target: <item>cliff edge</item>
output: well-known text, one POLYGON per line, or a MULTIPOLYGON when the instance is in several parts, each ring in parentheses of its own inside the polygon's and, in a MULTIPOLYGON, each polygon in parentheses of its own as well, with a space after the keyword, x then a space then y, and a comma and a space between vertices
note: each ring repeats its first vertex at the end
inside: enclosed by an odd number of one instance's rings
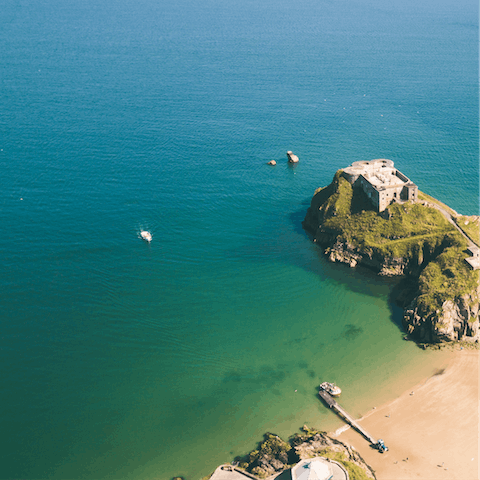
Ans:
POLYGON ((321 246, 330 261, 345 263, 351 267, 361 264, 377 271, 380 276, 406 276, 410 288, 404 290, 402 297, 404 312, 403 325, 410 336, 419 342, 434 343, 458 341, 480 344, 479 317, 479 270, 473 270, 465 260, 468 255, 468 249, 473 243, 459 226, 468 225, 470 238, 478 234, 478 217, 461 216, 436 200, 420 192, 416 201, 400 201, 391 203, 381 212, 376 211, 365 191, 350 183, 343 171, 338 170, 329 186, 316 189, 302 226, 313 238, 314 242, 321 246))

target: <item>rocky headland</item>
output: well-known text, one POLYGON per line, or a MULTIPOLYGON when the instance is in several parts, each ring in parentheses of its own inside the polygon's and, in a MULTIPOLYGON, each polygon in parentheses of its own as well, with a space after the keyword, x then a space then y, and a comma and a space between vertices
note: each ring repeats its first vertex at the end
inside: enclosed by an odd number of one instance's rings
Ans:
POLYGON ((348 445, 330 436, 326 433, 311 429, 304 424, 301 434, 296 434, 285 441, 277 435, 270 433, 265 433, 263 441, 259 443, 258 447, 243 458, 237 458, 238 468, 252 474, 258 478, 266 478, 278 474, 290 468, 301 460, 320 456, 321 457, 333 460, 341 464, 349 474, 350 478, 361 480, 375 479, 375 473, 363 459, 358 452, 348 445))
POLYGON ((468 250, 479 243, 479 217, 470 217, 459 215, 441 202, 419 191, 415 201, 394 201, 381 212, 377 212, 365 192, 348 181, 343 171, 338 170, 329 186, 316 190, 302 225, 324 251, 330 261, 344 263, 351 267, 362 265, 373 269, 380 275, 401 277, 396 298, 399 304, 404 308, 403 325, 410 337, 421 343, 466 342, 476 344, 480 343, 479 318, 479 270, 473 270, 465 260, 469 255, 468 250))

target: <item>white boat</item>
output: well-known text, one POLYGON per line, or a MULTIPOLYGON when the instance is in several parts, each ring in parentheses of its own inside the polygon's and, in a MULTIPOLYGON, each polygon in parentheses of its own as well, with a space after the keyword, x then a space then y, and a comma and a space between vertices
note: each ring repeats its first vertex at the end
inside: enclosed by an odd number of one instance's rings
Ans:
POLYGON ((325 382, 324 382, 320 384, 320 390, 323 390, 333 396, 337 396, 341 394, 341 390, 338 386, 333 383, 325 382))
POLYGON ((140 234, 141 238, 146 241, 149 242, 153 241, 152 240, 152 236, 150 232, 148 231, 141 231, 140 234))

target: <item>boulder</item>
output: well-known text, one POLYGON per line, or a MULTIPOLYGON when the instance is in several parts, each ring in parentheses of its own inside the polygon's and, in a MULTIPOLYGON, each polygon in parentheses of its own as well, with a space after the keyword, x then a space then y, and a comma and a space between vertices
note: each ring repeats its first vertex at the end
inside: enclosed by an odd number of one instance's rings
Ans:
POLYGON ((287 151, 287 156, 289 164, 290 163, 297 163, 299 162, 299 158, 291 151, 287 151))
POLYGON ((269 165, 274 166, 276 165, 276 161, 274 160, 270 160, 270 161, 266 163, 269 165))

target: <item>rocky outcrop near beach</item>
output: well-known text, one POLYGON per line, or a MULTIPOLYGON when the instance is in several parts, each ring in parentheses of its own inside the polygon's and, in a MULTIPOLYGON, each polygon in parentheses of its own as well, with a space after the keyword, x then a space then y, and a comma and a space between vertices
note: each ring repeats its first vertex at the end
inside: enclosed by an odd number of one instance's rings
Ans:
POLYGON ((480 343, 479 314, 479 307, 480 287, 469 294, 462 295, 453 299, 445 300, 439 310, 425 315, 418 306, 418 297, 415 298, 405 310, 403 320, 404 327, 407 333, 415 335, 416 339, 420 342, 425 343, 431 343, 460 341, 470 343, 480 343))
MULTIPOLYGON (((378 275, 392 277, 409 277, 409 290, 399 295, 404 312, 403 324, 406 331, 412 338, 421 343, 435 343, 463 341, 480 344, 479 311, 479 271, 474 271, 465 260, 471 240, 445 215, 446 206, 419 191, 418 202, 394 202, 381 213, 377 212, 363 191, 355 188, 343 177, 343 173, 340 169, 335 175, 331 184, 316 191, 302 225, 331 262, 343 263, 353 268, 361 265, 374 270, 378 275)), ((464 226, 475 222, 476 217, 459 216, 464 226)))
POLYGON ((304 425, 300 434, 295 434, 286 441, 282 440, 279 436, 271 433, 266 433, 263 440, 256 449, 251 452, 245 457, 236 459, 239 463, 239 468, 254 475, 258 478, 267 478, 286 470, 301 460, 320 456, 337 461, 351 474, 358 475, 354 478, 376 478, 373 470, 354 449, 340 441, 322 432, 312 429, 304 425))
POLYGON ((301 459, 305 459, 312 458, 316 456, 325 456, 332 459, 339 460, 349 470, 357 470, 358 478, 361 478, 357 469, 361 470, 364 477, 376 479, 375 473, 356 450, 335 438, 330 436, 323 432, 311 430, 305 425, 302 430, 306 433, 294 435, 289 441, 294 447, 296 455, 301 459))
POLYGON ((253 450, 244 458, 239 458, 235 459, 239 462, 239 467, 255 475, 260 478, 265 478, 285 469, 287 465, 298 462, 298 458, 295 456, 295 452, 290 444, 282 439, 277 435, 270 433, 265 433, 263 442, 260 442, 257 449, 253 450))

